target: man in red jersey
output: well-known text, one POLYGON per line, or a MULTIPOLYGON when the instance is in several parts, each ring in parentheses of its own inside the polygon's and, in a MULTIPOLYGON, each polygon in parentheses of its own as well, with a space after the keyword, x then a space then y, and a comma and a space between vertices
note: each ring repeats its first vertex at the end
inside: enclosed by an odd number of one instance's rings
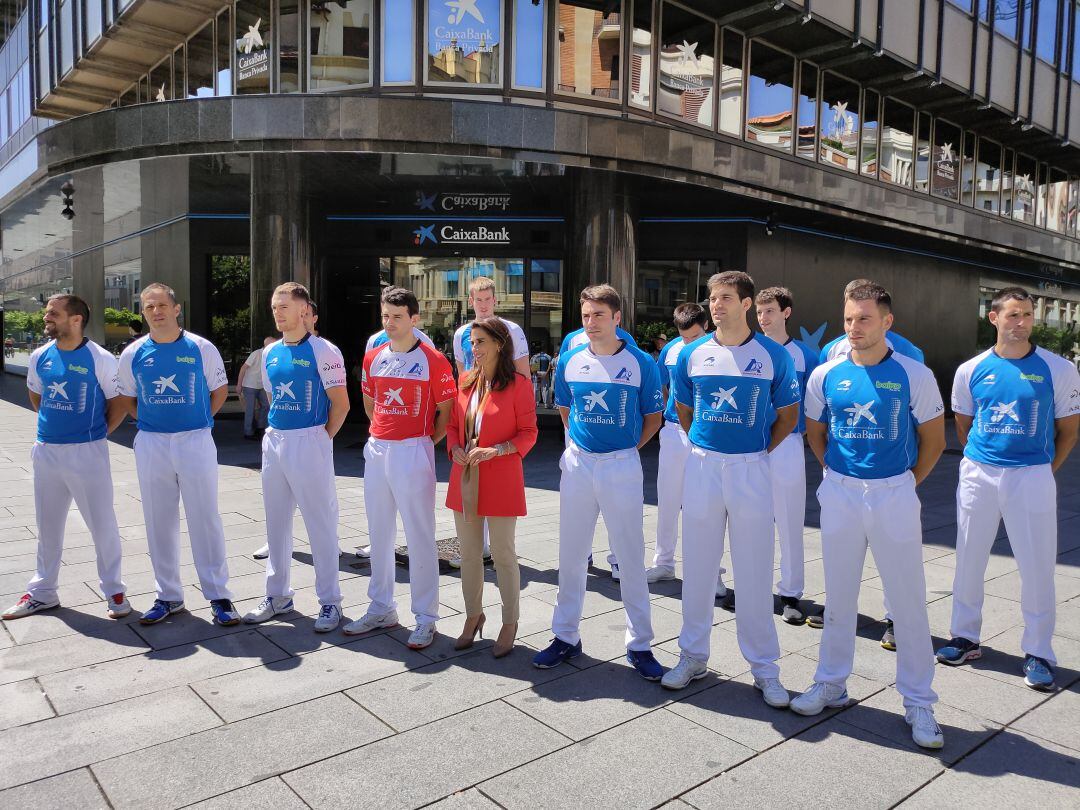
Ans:
POLYGON ((419 650, 433 643, 438 612, 438 562, 435 544, 435 480, 434 445, 444 437, 456 391, 452 368, 444 356, 414 336, 413 330, 419 319, 419 304, 413 292, 396 286, 384 290, 381 299, 382 323, 390 341, 366 353, 363 362, 362 386, 365 410, 370 421, 369 439, 365 447, 365 501, 371 547, 371 577, 368 593, 371 603, 365 616, 345 626, 344 633, 354 635, 399 624, 394 599, 394 544, 397 514, 401 515, 408 550, 411 599, 416 626, 408 641, 408 647, 419 650))

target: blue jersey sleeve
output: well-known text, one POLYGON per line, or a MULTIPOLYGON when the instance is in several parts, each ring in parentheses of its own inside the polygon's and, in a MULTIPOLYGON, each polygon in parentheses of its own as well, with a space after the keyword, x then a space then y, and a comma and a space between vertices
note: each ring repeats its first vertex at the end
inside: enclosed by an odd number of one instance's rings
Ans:
POLYGON ((643 352, 639 356, 639 361, 642 367, 642 373, 641 388, 639 394, 639 406, 642 416, 664 411, 664 402, 659 371, 651 357, 643 352))
POLYGON ((659 377, 660 385, 667 388, 671 388, 671 378, 667 362, 667 357, 675 342, 669 342, 660 353, 655 363, 659 377))
POLYGON ((828 362, 831 349, 845 336, 841 335, 825 344, 821 349, 815 365, 820 365, 828 362))
POLYGON ((694 394, 693 385, 689 376, 689 362, 693 351, 685 346, 685 350, 681 351, 673 372, 671 376, 671 388, 676 402, 692 408, 694 404, 694 394))
POLYGON ((793 360, 786 350, 771 351, 775 371, 771 386, 771 395, 773 406, 777 410, 781 408, 796 404, 801 401, 801 392, 793 360))
POLYGON ((904 355, 925 365, 925 360, 923 351, 909 340, 894 332, 890 331, 887 334, 893 345, 894 350, 898 353, 904 355))
POLYGON ((556 405, 560 407, 570 408, 572 403, 572 395, 570 387, 566 380, 566 362, 569 356, 567 352, 561 352, 556 366, 554 382, 555 400, 556 405))

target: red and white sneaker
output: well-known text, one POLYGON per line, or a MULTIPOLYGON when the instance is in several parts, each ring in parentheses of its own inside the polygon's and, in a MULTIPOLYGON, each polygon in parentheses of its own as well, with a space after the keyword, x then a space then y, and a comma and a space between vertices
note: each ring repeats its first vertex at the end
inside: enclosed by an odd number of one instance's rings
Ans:
POLYGON ((107 602, 108 606, 107 613, 108 617, 114 619, 119 619, 127 616, 131 613, 132 608, 124 593, 117 593, 108 598, 107 602))
POLYGON ((18 602, 3 612, 0 616, 3 620, 11 620, 21 618, 42 611, 54 608, 59 607, 60 603, 58 599, 51 602, 45 602, 34 599, 30 594, 24 594, 18 602))

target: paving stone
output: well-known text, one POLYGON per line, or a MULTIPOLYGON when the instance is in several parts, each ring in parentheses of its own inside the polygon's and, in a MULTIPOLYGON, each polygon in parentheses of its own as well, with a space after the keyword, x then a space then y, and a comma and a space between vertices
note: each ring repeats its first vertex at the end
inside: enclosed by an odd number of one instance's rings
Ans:
POLYGON ((0 731, 44 719, 53 717, 55 713, 49 704, 44 692, 35 680, 29 679, 0 686, 0 731))
MULTIPOLYGON (((985 589, 986 593, 1019 603, 1021 596, 1021 583, 1019 571, 1015 571, 990 580, 986 584, 985 589)), ((1054 582, 1055 588, 1055 598, 1059 603, 1080 596, 1080 577, 1065 575, 1057 575, 1054 582)))
POLYGON ((454 794, 427 806, 431 810, 495 810, 500 806, 474 788, 454 794))
POLYGON ((111 625, 129 625, 137 620, 137 616, 133 614, 127 618, 119 620, 107 618, 105 602, 95 599, 94 603, 77 607, 68 607, 64 605, 54 610, 48 610, 20 620, 4 622, 7 629, 17 644, 30 644, 76 634, 95 636, 99 630, 106 630, 111 625))
POLYGON ((0 732, 0 749, 5 751, 4 768, 0 770, 0 788, 9 787, 67 771, 220 725, 221 721, 187 686, 173 689, 31 724, 0 732))
POLYGON ((1080 686, 1074 686, 1068 690, 1062 690, 1021 718, 1012 724, 1012 729, 1042 738, 1068 748, 1075 752, 1080 752, 1080 686))
POLYGON ((85 767, 69 772, 46 778, 18 787, 0 791, 0 807, 13 808, 33 808, 33 810, 70 810, 75 807, 81 810, 106 810, 110 806, 89 771, 85 767))
MULTIPOLYGON (((0 684, 67 670, 141 654, 148 648, 130 628, 120 623, 111 622, 100 627, 94 636, 80 634, 23 645, 19 645, 0 651, 0 684)), ((27 617, 18 621, 32 621, 34 617, 27 617)))
MULTIPOLYGON (((1022 645, 1023 627, 1017 626, 982 642, 983 657, 967 665, 981 674, 1014 685, 1022 685, 1021 669, 1024 655, 1022 645)), ((1057 685, 1065 688, 1080 679, 1080 640, 1055 634, 1052 638, 1052 644, 1058 663, 1055 673, 1057 685)))
POLYGON ((257 807, 263 810, 306 810, 307 806, 279 777, 265 779, 252 785, 222 794, 211 799, 190 805, 188 810, 234 810, 239 807, 257 807))
POLYGON ((115 808, 138 808, 146 805, 148 787, 144 764, 149 756, 153 758, 152 803, 155 808, 177 808, 310 763, 371 742, 392 733, 389 728, 344 696, 337 694, 239 722, 229 724, 93 765, 93 772, 115 808))
POLYGON ((566 744, 567 739, 502 702, 495 702, 380 741, 284 775, 284 780, 313 808, 340 808, 344 802, 355 809, 412 808, 438 800, 544 755, 566 744), (437 765, 433 762, 432 752, 439 752, 437 765))
POLYGON ((933 687, 942 702, 979 717, 1001 724, 1010 723, 1046 699, 1047 695, 1027 688, 1019 675, 1011 682, 991 678, 968 665, 953 668, 940 665, 936 667, 933 687))
POLYGON ((504 807, 532 806, 538 796, 547 795, 555 783, 559 786, 559 805, 567 807, 586 808, 610 806, 616 796, 619 808, 652 807, 753 755, 752 750, 664 710, 658 710, 539 759, 480 785, 482 791, 504 807))

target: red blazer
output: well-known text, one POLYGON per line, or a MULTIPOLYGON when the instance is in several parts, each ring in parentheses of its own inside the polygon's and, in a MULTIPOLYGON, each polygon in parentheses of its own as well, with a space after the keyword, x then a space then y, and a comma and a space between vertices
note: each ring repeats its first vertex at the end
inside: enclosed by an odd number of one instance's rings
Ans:
MULTIPOLYGON (((479 464, 478 515, 491 517, 524 516, 526 512, 522 459, 537 442, 537 427, 534 392, 531 381, 519 373, 515 375, 514 383, 500 391, 492 391, 484 408, 478 446, 491 447, 510 440, 517 449, 517 453, 497 457, 479 464)), ((452 460, 454 448, 465 446, 465 417, 471 391, 459 390, 455 399, 446 435, 447 450, 452 460)), ((462 466, 456 463, 452 465, 446 507, 463 512, 461 489, 462 466)))

